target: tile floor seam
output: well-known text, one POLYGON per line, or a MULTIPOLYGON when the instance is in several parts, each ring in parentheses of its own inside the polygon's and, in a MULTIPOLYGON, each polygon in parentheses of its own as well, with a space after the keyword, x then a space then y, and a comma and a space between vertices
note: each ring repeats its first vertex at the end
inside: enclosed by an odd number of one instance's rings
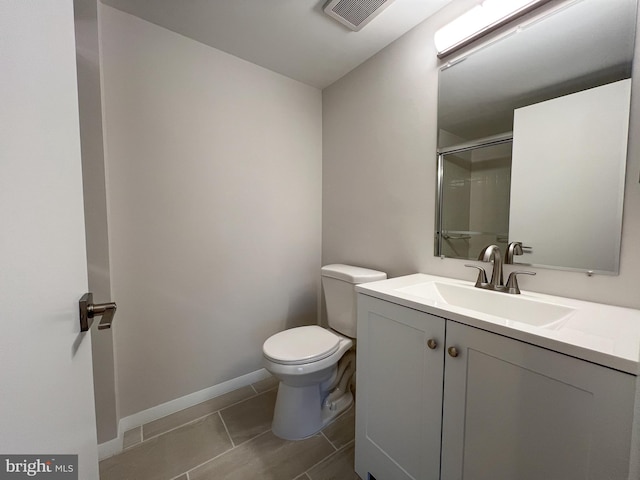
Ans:
MULTIPOLYGON (((329 460, 330 458, 338 455, 345 450, 351 446, 352 444, 355 445, 355 439, 353 439, 340 447, 340 448, 328 455, 323 461, 329 460)), ((313 478, 310 472, 316 466, 322 462, 318 462, 317 464, 307 470, 305 473, 309 478, 309 479, 313 480, 313 478)))
POLYGON ((128 430, 125 433, 138 429, 140 430, 140 441, 137 442, 127 446, 128 447, 124 447, 124 437, 123 440, 123 446, 122 450, 123 452, 139 445, 144 441, 142 425, 138 426, 128 430))
MULTIPOLYGON (((254 394, 237 402, 228 405, 215 411, 209 413, 188 421, 182 424, 178 425, 160 433, 149 437, 145 439, 144 436, 144 424, 133 428, 141 428, 141 436, 143 439, 142 441, 137 443, 132 446, 137 446, 145 441, 154 439, 180 428, 191 424, 201 420, 211 415, 220 414, 221 411, 239 404, 243 402, 255 398, 261 394, 254 394)), ((159 419, 153 421, 160 420, 173 414, 170 414, 166 416, 159 419)), ((179 413, 179 411, 173 413, 179 413)))
POLYGON ((323 429, 337 422, 342 417, 347 415, 351 409, 355 407, 355 403, 352 403, 349 407, 345 408, 341 413, 331 420, 328 424, 323 427, 323 429))
MULTIPOLYGON (((193 467, 184 473, 187 475, 187 480, 190 480, 190 473, 206 464, 215 460, 227 454, 249 442, 253 440, 270 432, 272 430, 270 429, 251 438, 235 446, 200 464, 193 467)), ((334 455, 343 448, 353 442, 350 442, 344 446, 340 449, 336 449, 335 451, 324 457, 314 464, 307 470, 298 474, 294 479, 302 475, 307 475, 308 478, 312 478, 311 477, 308 472, 316 466, 334 455)), ((333 446, 329 440, 323 435, 321 435, 327 442, 333 446)))
POLYGON ((308 473, 309 470, 308 470, 304 472, 303 472, 293 479, 294 480, 295 480, 304 475, 307 479, 310 478, 311 478, 308 473))
POLYGON ((318 432, 325 438, 334 449, 334 451, 337 451, 338 449, 324 433, 323 431, 318 432))
POLYGON ((194 471, 208 463, 213 461, 230 452, 240 447, 245 443, 265 434, 271 430, 267 430, 267 431, 262 433, 251 439, 221 453, 205 461, 200 464, 193 467, 186 472, 186 473, 190 479, 190 472, 194 471))
MULTIPOLYGON (((229 454, 234 450, 242 447, 249 442, 255 442, 257 439, 260 444, 264 443, 259 438, 271 431, 271 426, 261 425, 266 430, 256 434, 252 437, 245 440, 240 437, 238 438, 239 444, 235 442, 231 435, 227 422, 232 422, 232 418, 224 419, 225 411, 227 416, 232 415, 227 411, 246 402, 255 401, 270 392, 279 390, 277 385, 263 391, 258 391, 254 384, 249 384, 250 389, 244 393, 248 395, 247 396, 227 405, 193 419, 190 419, 181 424, 160 433, 154 434, 153 436, 145 437, 144 432, 144 426, 150 423, 140 425, 130 430, 139 431, 140 442, 130 446, 126 450, 132 449, 144 445, 176 430, 194 424, 211 416, 217 414, 224 428, 230 443, 226 445, 227 449, 219 453, 215 456, 207 459, 198 465, 192 466, 186 471, 169 480, 191 480, 196 473, 206 465, 217 460, 223 462, 227 461, 220 458, 224 455, 229 454)), ((321 430, 318 436, 324 439, 329 446, 333 447, 333 451, 330 451, 326 456, 315 463, 302 472, 298 472, 298 476, 293 479, 304 480, 314 480, 310 472, 324 462, 330 465, 338 461, 343 463, 344 450, 351 447, 356 443, 353 439, 344 444, 340 444, 346 440, 343 425, 330 430, 331 435, 321 430), (328 438, 332 435, 337 437, 335 443, 328 438)), ((352 406, 330 421, 325 428, 336 423, 348 414, 352 406)), ((319 472, 326 470, 325 465, 317 471, 319 472)), ((246 410, 247 407, 242 406, 239 410, 246 410)), ((182 465, 181 469, 189 466, 187 465, 182 465)), ((166 417, 173 415, 169 413, 166 417)), ((230 424, 233 430, 233 423, 230 424)), ((184 416, 188 419, 188 414, 184 416)), ((176 420, 180 419, 179 415, 176 420)), ((251 445, 247 448, 251 449, 251 445)), ((351 419, 346 420, 351 422, 351 419)))
POLYGON ((156 439, 161 436, 172 432, 183 427, 193 424, 206 418, 216 414, 220 411, 216 411, 194 419, 174 427, 161 433, 151 436, 147 438, 135 445, 136 446, 140 445, 147 441, 156 439))
POLYGON ((222 415, 220 411, 217 412, 217 413, 224 427, 232 446, 232 450, 236 446, 231 435, 222 415))
POLYGON ((271 428, 268 429, 263 432, 258 434, 253 437, 242 442, 237 445, 236 447, 239 447, 250 441, 251 441, 271 431, 271 428))
MULTIPOLYGON (((279 385, 276 385, 272 387, 261 392, 258 392, 256 396, 255 394, 254 397, 263 394, 273 391, 278 389, 279 385)), ((254 398, 253 397, 249 397, 252 398, 254 398)), ((227 408, 229 407, 224 407, 227 408)), ((232 406, 231 404, 230 406, 232 406)))
MULTIPOLYGON (((255 398, 261 394, 257 393, 231 404, 225 406, 211 413, 217 413, 239 404, 245 401, 255 398)), ((262 392, 265 393, 267 392, 262 392)))
MULTIPOLYGON (((315 468, 315 467, 331 457, 338 454, 342 450, 356 441, 354 439, 343 446, 339 449, 335 449, 335 445, 334 447, 335 451, 331 453, 311 466, 305 471, 299 474, 300 475, 306 474, 309 479, 313 480, 309 472, 315 468)), ((327 438, 324 434, 322 435, 333 447, 333 445, 327 438)))
POLYGON ((144 445, 148 441, 153 440, 160 436, 160 435, 152 437, 146 440, 143 440, 126 448, 123 448, 121 452, 116 453, 106 458, 111 458, 115 456, 117 456, 125 452, 136 449, 144 445))

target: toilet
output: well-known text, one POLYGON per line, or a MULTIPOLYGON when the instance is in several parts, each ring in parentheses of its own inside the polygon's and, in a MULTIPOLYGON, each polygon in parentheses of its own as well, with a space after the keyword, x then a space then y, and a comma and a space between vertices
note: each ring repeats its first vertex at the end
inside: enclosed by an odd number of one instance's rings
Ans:
POLYGON ((387 279, 387 273, 349 265, 334 264, 321 267, 321 279, 325 297, 329 329, 315 325, 293 328, 273 335, 263 343, 263 366, 280 381, 274 413, 272 431, 276 436, 289 440, 303 439, 315 434, 354 402, 349 386, 355 370, 355 353, 353 340, 356 336, 356 298, 355 285, 387 279))

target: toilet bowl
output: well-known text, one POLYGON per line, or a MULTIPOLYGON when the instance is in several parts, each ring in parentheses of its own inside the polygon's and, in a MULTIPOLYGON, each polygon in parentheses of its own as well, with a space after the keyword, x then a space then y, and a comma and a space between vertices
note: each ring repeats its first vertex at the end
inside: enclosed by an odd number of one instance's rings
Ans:
POLYGON ((263 346, 263 366, 280 381, 272 426, 273 434, 285 439, 294 440, 306 438, 316 433, 353 403, 353 396, 349 387, 355 369, 354 339, 356 335, 356 296, 354 286, 357 284, 386 279, 386 273, 342 264, 334 264, 322 268, 322 280, 327 308, 327 316, 330 329, 314 325, 294 328, 277 333, 266 340, 263 346))
POLYGON ((278 333, 267 340, 263 348, 265 368, 280 380, 272 427, 273 433, 282 438, 292 440, 305 438, 316 433, 333 418, 351 405, 353 398, 349 392, 338 404, 323 409, 322 404, 337 376, 338 362, 353 345, 352 340, 318 326, 304 326, 278 333), (297 352, 301 352, 302 346, 307 347, 307 352, 301 354, 299 359, 294 359, 289 352, 289 347, 297 352))

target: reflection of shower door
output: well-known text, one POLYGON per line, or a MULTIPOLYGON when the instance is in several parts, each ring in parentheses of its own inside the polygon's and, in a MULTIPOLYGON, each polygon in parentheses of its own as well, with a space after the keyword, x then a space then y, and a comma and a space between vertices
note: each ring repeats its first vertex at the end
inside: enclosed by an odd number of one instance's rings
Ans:
POLYGON ((441 151, 438 160, 438 204, 436 234, 436 255, 455 258, 475 259, 484 246, 492 244, 505 248, 508 241, 510 180, 511 174, 511 136, 509 135, 447 148, 441 151))
POLYGON ((510 225, 512 238, 532 247, 533 251, 523 257, 523 263, 589 270, 605 273, 617 272, 619 259, 631 86, 631 78, 525 107, 516 110, 514 116, 514 157, 510 225))

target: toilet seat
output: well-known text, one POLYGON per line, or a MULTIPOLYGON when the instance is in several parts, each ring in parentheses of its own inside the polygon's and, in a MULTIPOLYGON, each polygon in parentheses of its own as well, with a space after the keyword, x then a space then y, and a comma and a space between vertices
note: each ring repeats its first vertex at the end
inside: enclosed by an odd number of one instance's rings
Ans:
POLYGON ((324 328, 315 326, 308 326, 298 327, 280 332, 272 336, 266 340, 263 346, 263 352, 266 358, 275 363, 286 365, 295 365, 311 363, 321 360, 330 356, 338 350, 341 337, 324 328))

